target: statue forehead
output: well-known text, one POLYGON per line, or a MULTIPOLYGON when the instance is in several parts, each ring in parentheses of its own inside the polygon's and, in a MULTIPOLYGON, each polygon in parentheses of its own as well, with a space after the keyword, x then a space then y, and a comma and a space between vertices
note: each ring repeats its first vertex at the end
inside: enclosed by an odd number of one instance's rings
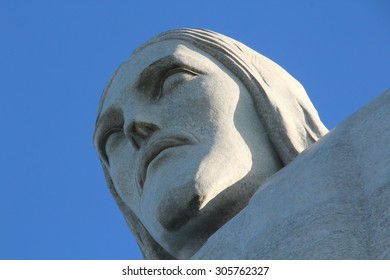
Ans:
POLYGON ((203 67, 207 64, 212 63, 212 58, 206 53, 192 45, 181 40, 167 40, 140 47, 132 54, 129 60, 121 64, 115 72, 104 93, 102 111, 115 104, 123 104, 129 92, 134 91, 134 87, 141 72, 147 67, 162 58, 172 55, 181 59, 184 63, 195 64, 194 66, 203 67))

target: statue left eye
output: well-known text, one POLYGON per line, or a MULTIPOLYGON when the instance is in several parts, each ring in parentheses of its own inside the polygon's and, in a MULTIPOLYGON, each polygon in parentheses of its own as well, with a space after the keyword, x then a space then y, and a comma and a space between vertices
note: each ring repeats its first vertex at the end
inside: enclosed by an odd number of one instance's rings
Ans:
POLYGON ((185 82, 190 80, 199 75, 196 73, 190 70, 183 68, 176 68, 167 72, 163 81, 161 85, 160 91, 160 95, 162 95, 168 93, 172 91, 185 82))
POLYGON ((104 141, 102 149, 106 160, 108 164, 109 162, 109 158, 115 151, 119 144, 119 143, 123 138, 124 134, 122 130, 118 129, 111 129, 107 134, 104 141))

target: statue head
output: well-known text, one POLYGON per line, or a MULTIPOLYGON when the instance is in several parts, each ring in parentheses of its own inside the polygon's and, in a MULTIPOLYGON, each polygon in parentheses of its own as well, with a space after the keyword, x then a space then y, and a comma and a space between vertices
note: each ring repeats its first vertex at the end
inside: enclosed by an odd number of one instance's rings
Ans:
POLYGON ((253 193, 271 176, 292 160, 302 151, 327 132, 301 85, 279 66, 246 46, 230 38, 211 31, 195 29, 177 29, 160 34, 137 49, 128 61, 119 66, 104 90, 100 103, 94 139, 109 187, 136 238, 146 259, 190 258, 206 242, 208 238, 246 206, 253 193))

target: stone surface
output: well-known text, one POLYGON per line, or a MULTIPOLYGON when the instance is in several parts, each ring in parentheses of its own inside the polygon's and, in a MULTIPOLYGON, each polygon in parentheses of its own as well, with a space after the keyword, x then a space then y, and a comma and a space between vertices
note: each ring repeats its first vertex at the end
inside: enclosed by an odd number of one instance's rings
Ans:
POLYGON ((310 146, 327 133, 302 86, 278 65, 237 41, 212 31, 193 29, 179 29, 163 33, 142 45, 116 71, 104 90, 99 107, 94 140, 111 192, 116 200, 146 259, 176 259, 315 258, 383 258, 389 255, 388 181, 384 175, 389 168, 388 147, 389 131, 384 129, 389 117, 385 101, 373 103, 385 106, 378 109, 369 109, 352 117, 310 149, 310 146), (374 161, 379 164, 374 171, 374 161))
POLYGON ((247 207, 209 239, 193 259, 389 259, 390 255, 390 104, 390 89, 378 98, 343 122, 327 135, 301 154, 292 162, 272 177, 255 193, 247 207))

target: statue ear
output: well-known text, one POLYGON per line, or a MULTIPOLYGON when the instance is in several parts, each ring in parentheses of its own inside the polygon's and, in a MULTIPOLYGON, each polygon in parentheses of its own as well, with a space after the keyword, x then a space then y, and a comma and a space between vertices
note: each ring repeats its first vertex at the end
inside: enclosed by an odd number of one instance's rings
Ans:
POLYGON ((152 237, 140 221, 132 211, 126 204, 119 195, 116 190, 108 171, 102 162, 102 164, 107 184, 109 187, 111 193, 124 216, 127 223, 134 236, 141 251, 145 259, 160 259, 169 260, 176 259, 163 249, 152 237))

